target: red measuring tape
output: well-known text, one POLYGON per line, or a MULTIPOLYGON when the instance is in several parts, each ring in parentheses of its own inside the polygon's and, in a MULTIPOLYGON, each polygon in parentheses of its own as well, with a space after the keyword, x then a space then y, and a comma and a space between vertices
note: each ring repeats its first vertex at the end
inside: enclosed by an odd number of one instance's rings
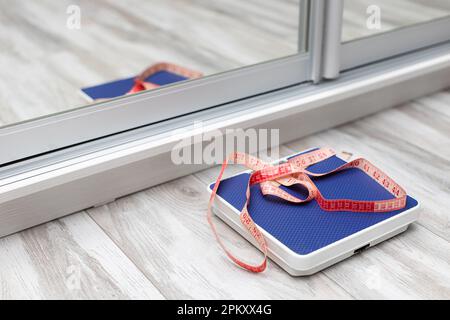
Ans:
POLYGON ((251 217, 248 210, 248 204, 250 197, 250 187, 259 183, 262 194, 274 196, 293 203, 302 203, 315 199, 320 207, 325 211, 371 212, 376 213, 395 211, 404 208, 406 204, 407 195, 404 189, 386 174, 367 160, 362 158, 356 159, 328 172, 319 174, 308 171, 307 167, 336 155, 331 148, 321 148, 292 158, 283 163, 272 165, 250 155, 242 153, 232 153, 224 162, 213 189, 208 206, 207 218, 216 239, 227 255, 235 264, 249 271, 257 273, 264 271, 267 265, 267 244, 263 235, 251 217), (246 200, 240 215, 241 222, 256 241, 264 256, 262 263, 258 265, 250 265, 237 258, 225 247, 218 234, 212 219, 212 206, 225 170, 229 162, 242 165, 252 170, 246 191, 246 200), (383 200, 367 201, 347 199, 326 199, 320 192, 310 177, 319 177, 345 170, 351 168, 357 168, 365 173, 393 195, 393 199, 383 200), (291 186, 299 183, 307 189, 309 195, 304 199, 298 198, 281 189, 280 186, 291 186))
POLYGON ((194 79, 202 77, 204 75, 200 72, 195 71, 170 63, 163 62, 152 65, 148 68, 133 80, 135 81, 134 85, 127 94, 131 94, 136 93, 142 91, 153 89, 159 87, 160 85, 146 81, 147 78, 156 73, 161 71, 165 71, 179 75, 188 79, 194 79))

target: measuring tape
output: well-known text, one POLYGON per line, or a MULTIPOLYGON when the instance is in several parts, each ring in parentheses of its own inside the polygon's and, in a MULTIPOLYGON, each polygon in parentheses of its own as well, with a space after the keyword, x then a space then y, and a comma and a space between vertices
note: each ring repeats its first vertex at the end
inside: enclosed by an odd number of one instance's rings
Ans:
POLYGON ((386 174, 367 160, 360 158, 354 160, 325 173, 314 173, 307 170, 308 167, 336 155, 331 148, 322 148, 293 157, 283 163, 272 165, 250 155, 236 152, 231 154, 224 162, 211 194, 208 206, 207 218, 216 239, 227 255, 235 264, 249 271, 257 273, 264 271, 267 265, 267 258, 268 248, 265 238, 250 216, 248 209, 248 204, 250 197, 250 187, 259 183, 262 194, 274 196, 293 203, 303 203, 315 199, 322 210, 330 211, 370 212, 377 213, 388 212, 403 209, 406 205, 407 195, 404 189, 386 174), (256 241, 264 256, 263 262, 258 265, 250 265, 237 258, 225 247, 218 234, 212 219, 212 206, 225 170, 229 162, 242 165, 252 170, 246 190, 246 200, 240 215, 240 221, 256 241), (310 177, 320 177, 351 168, 357 168, 366 174, 393 195, 393 199, 371 201, 344 199, 328 199, 323 196, 310 177), (299 184, 305 187, 309 195, 304 199, 297 198, 279 187, 282 185, 286 187, 299 184))
POLYGON ((151 66, 134 79, 134 85, 127 94, 131 94, 160 87, 160 85, 150 82, 146 81, 150 76, 159 72, 164 71, 179 75, 188 79, 196 79, 202 77, 203 75, 202 73, 185 68, 171 63, 161 62, 163 63, 158 63, 151 66))

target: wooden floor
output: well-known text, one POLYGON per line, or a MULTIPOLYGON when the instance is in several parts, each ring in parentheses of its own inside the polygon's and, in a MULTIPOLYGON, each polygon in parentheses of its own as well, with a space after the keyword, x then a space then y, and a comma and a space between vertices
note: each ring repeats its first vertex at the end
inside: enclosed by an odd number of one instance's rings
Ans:
MULTIPOLYGON (((450 298, 450 169, 450 91, 443 91, 343 126, 320 133, 285 145, 281 150, 284 155, 310 147, 330 145, 336 149, 361 153, 384 168, 413 195, 422 201, 421 218, 407 232, 310 277, 296 278, 290 276, 272 262, 264 274, 254 275, 238 269, 227 260, 215 242, 206 221, 207 194, 205 185, 216 178, 219 168, 214 168, 164 184, 118 200, 110 204, 66 217, 5 238, 0 239, 0 298, 124 298, 235 298, 290 299, 334 298, 341 299, 390 298, 450 298)), ((218 222, 225 238, 241 255, 256 256, 255 250, 230 229, 218 222)))
MULTIPOLYGON (((214 241, 206 220, 207 194, 204 186, 216 178, 219 169, 214 168, 167 183, 118 200, 107 205, 79 213, 0 239, 0 299, 31 298, 62 298, 75 299, 111 298, 116 299, 145 298, 224 298, 301 299, 326 298, 349 299, 382 298, 450 298, 450 91, 443 91, 352 123, 287 144, 280 150, 285 154, 316 146, 331 146, 336 149, 359 153, 383 167, 413 195, 423 202, 421 219, 405 233, 310 277, 292 278, 272 262, 264 274, 254 275, 238 269, 227 260, 214 241)), ((266 1, 250 19, 234 18, 235 22, 250 21, 250 26, 237 25, 253 32, 260 32, 266 51, 240 51, 221 38, 211 39, 201 30, 189 30, 185 33, 199 39, 193 54, 192 43, 184 37, 175 37, 176 30, 163 36, 159 33, 135 33, 133 28, 147 28, 143 21, 150 11, 158 14, 155 19, 170 30, 164 23, 183 19, 175 13, 142 8, 142 1, 133 2, 137 7, 133 14, 127 15, 122 1, 105 1, 109 8, 99 12, 88 13, 88 21, 98 20, 97 31, 112 36, 99 39, 72 33, 75 41, 64 40, 66 35, 58 33, 58 21, 50 23, 51 32, 38 22, 47 17, 46 5, 56 11, 55 3, 80 3, 89 6, 89 1, 46 1, 44 6, 38 6, 36 1, 28 1, 25 8, 9 6, 10 1, 0 0, 0 21, 19 22, 21 33, 12 38, 8 32, 16 32, 11 23, 1 25, 0 38, 2 80, 0 84, 0 124, 11 123, 62 110, 80 103, 76 90, 81 86, 135 73, 144 65, 163 58, 209 72, 214 72, 267 58, 296 48, 296 24, 289 22, 298 14, 288 9, 280 9, 283 17, 291 17, 282 23, 274 17, 269 27, 280 40, 279 34, 288 34, 286 43, 268 46, 270 33, 263 29, 258 21, 273 3, 266 1), (176 51, 158 50, 163 43, 177 44, 176 51), (101 47, 107 53, 98 57, 93 46, 101 47), (121 47, 133 55, 122 65, 124 54, 121 47), (114 17, 126 24, 110 24, 114 17), (49 58, 40 64, 34 63, 43 57, 49 58), (23 37, 29 30, 31 37, 23 37), (149 41, 159 46, 148 46, 149 41), (48 46, 39 45, 45 40, 48 46), (70 50, 62 50, 66 44, 70 50)), ((222 235, 241 255, 256 256, 255 250, 237 234, 218 221, 222 235)), ((230 1, 231 5, 211 17, 201 9, 199 14, 218 24, 216 32, 221 32, 234 5, 255 4, 256 0, 248 1, 230 1)), ((346 33, 350 39, 360 26, 356 23, 346 33)), ((296 1, 284 0, 291 7, 296 1)), ((207 2, 217 5, 219 1, 207 2)))

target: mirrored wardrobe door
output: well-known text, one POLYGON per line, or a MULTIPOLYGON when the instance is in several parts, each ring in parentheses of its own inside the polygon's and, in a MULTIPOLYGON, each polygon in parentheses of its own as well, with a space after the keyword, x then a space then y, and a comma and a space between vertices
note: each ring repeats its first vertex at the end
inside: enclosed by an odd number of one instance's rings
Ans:
POLYGON ((134 0, 0 0, 0 70, 0 126, 49 115, 124 95, 158 88, 246 67, 298 54, 299 42, 299 37, 300 0, 134 0), (142 81, 136 84, 135 79, 140 76, 142 81))

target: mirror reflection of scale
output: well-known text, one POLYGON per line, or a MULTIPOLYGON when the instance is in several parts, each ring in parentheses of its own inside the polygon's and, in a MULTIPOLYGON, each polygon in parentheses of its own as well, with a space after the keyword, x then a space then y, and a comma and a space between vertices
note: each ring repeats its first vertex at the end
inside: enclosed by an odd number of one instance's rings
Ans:
POLYGON ((117 80, 81 89, 82 95, 90 102, 106 100, 116 98, 125 95, 153 89, 163 86, 191 79, 201 78, 204 75, 200 72, 196 71, 171 63, 161 62, 152 65, 139 75, 135 77, 131 77, 117 80))

